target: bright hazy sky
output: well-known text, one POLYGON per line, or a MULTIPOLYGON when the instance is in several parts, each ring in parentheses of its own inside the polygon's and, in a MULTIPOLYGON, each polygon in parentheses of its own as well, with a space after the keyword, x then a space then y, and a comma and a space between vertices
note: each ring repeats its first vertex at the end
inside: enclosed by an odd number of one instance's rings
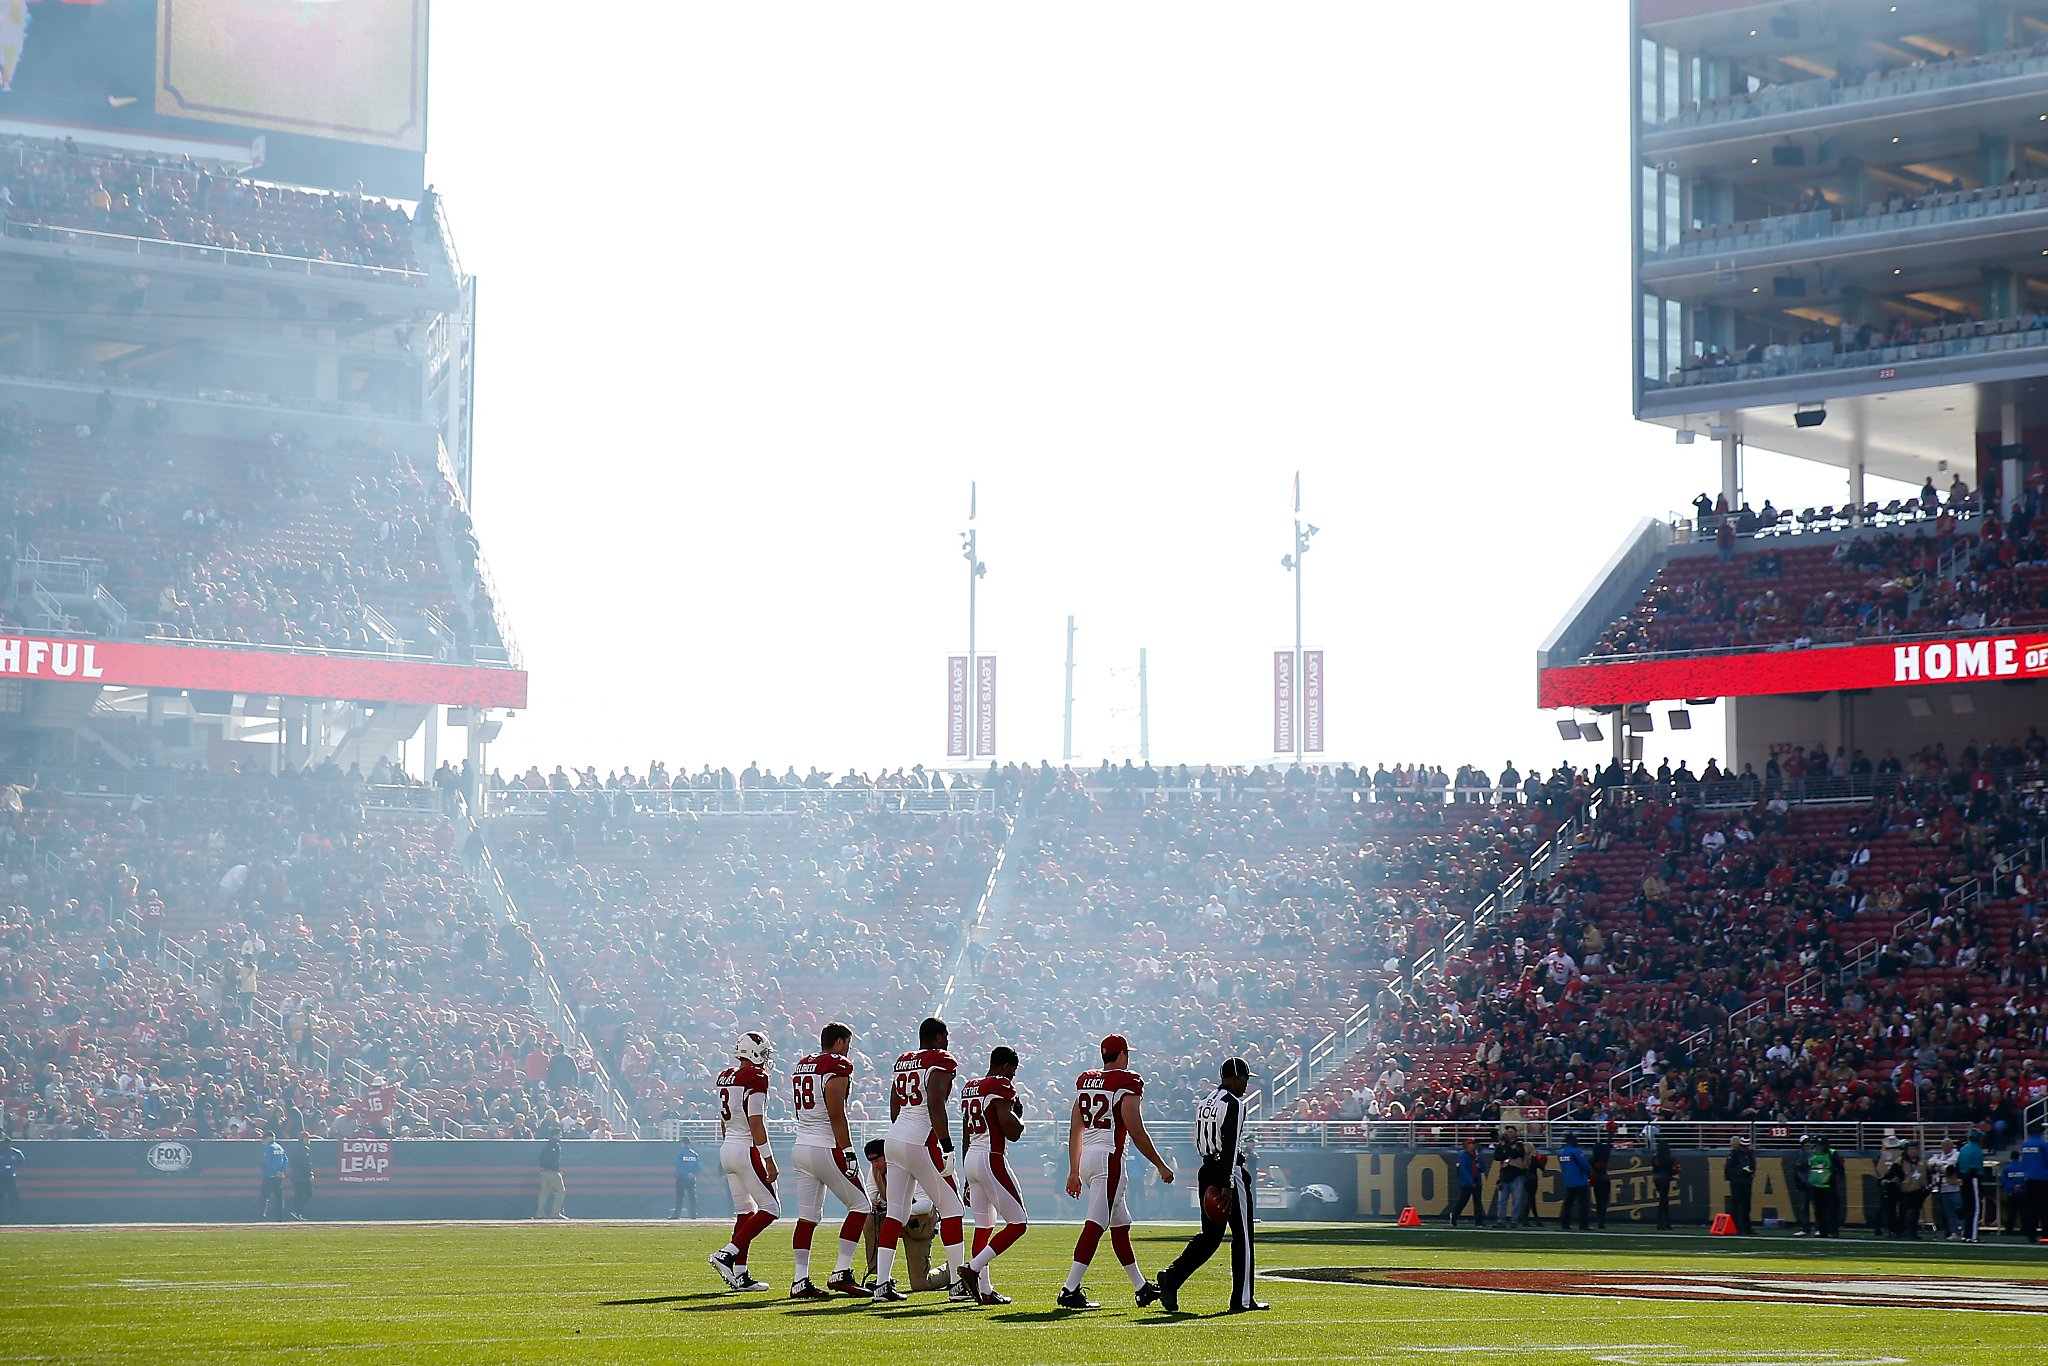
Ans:
MULTIPOLYGON (((1683 447, 1629 417, 1627 38, 1619 5, 1488 5, 1460 49, 1435 5, 1169 3, 630 5, 565 29, 522 7, 444 0, 433 11, 429 175, 444 195, 464 265, 480 277, 476 517, 532 672, 532 710, 509 723, 490 760, 508 773, 529 763, 893 766, 943 761, 945 656, 965 651, 967 485, 978 480, 983 580, 978 645, 1000 657, 1002 759, 1059 759, 1065 617, 1079 618, 1075 750, 1086 761, 1137 755, 1136 655, 1149 651, 1152 755, 1157 762, 1270 760, 1270 652, 1293 644, 1289 484, 1302 471, 1305 516, 1323 529, 1307 562, 1307 644, 1327 652, 1329 758, 1369 762, 1588 762, 1606 747, 1565 742, 1534 704, 1534 650, 1639 517, 1666 516, 1718 481, 1712 444, 1683 447)), ((1745 491, 1794 506, 1842 500, 1840 471, 1753 452, 1745 491)), ((1703 717, 1677 756, 1719 755, 1719 719, 1703 717)))

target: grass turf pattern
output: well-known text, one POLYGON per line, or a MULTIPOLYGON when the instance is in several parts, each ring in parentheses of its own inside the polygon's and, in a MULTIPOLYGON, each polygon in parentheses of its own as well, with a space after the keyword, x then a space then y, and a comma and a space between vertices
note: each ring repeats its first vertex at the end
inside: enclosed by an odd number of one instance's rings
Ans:
MULTIPOLYGON (((1074 1226, 1037 1226, 994 1266, 998 1287, 1016 1302, 1000 1309, 948 1306, 937 1292, 879 1311, 854 1300, 796 1304, 785 1299, 790 1265, 785 1221, 756 1243, 753 1268, 774 1290, 744 1295, 726 1291, 704 1259, 725 1237, 710 1224, 549 1224, 545 1225, 304 1225, 197 1228, 0 1229, 0 1362, 216 1363, 233 1362, 523 1363, 966 1362, 985 1363, 1498 1362, 1506 1351, 1529 1363, 1601 1362, 1627 1366, 1946 1366, 2027 1359, 2048 1334, 2048 1315, 1954 1309, 1610 1298, 1260 1280, 1273 1312, 1222 1317, 1228 1245, 1183 1293, 1181 1316, 1138 1310, 1106 1244, 1087 1285, 1104 1309, 1068 1314, 1051 1303, 1071 1255, 1074 1226)), ((1765 1276, 1775 1272, 1898 1278, 1976 1276, 2037 1281, 2048 1277, 2048 1248, 1799 1240, 1286 1226, 1261 1230, 1261 1269, 1314 1267, 1765 1276)), ((1139 1228, 1139 1260, 1154 1275, 1179 1250, 1191 1227, 1139 1228)))

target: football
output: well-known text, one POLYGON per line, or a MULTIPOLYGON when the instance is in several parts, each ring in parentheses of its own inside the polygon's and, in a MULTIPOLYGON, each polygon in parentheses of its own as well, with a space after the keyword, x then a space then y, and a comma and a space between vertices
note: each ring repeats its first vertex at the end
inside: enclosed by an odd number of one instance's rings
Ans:
POLYGON ((1223 1222, 1227 1220, 1228 1208, 1223 1189, 1215 1186, 1206 1186, 1203 1191, 1201 1199, 1202 1209, 1204 1217, 1211 1222, 1223 1222))

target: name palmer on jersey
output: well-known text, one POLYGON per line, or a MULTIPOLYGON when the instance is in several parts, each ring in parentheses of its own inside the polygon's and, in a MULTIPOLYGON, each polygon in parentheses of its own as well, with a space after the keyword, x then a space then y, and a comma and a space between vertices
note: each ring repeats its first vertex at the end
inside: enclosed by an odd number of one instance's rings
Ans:
POLYGON ((825 1084, 834 1077, 850 1078, 854 1070, 851 1060, 841 1055, 826 1053, 799 1059, 791 1074, 792 1107, 796 1117, 796 1144, 837 1146, 825 1098, 825 1084))
POLYGON ((719 1093, 723 1136, 729 1139, 745 1139, 751 1142, 751 1130, 746 1121, 748 1114, 765 1116, 768 1081, 766 1073, 753 1063, 741 1062, 724 1070, 717 1078, 716 1086, 719 1093))
POLYGON ((931 1079, 937 1073, 957 1074, 957 1064, 951 1054, 942 1049, 923 1049, 901 1054, 893 1069, 892 1098, 899 1108, 889 1132, 890 1137, 899 1141, 922 1143, 932 1139, 933 1133, 927 1101, 931 1079))
POLYGON ((989 1121, 987 1110, 988 1101, 1006 1101, 1014 1114, 1017 1107, 1016 1093, 1009 1077, 988 1076, 967 1082, 961 1089, 962 1124, 967 1149, 971 1150, 978 1141, 984 1142, 993 1154, 1004 1153, 1008 1139, 1002 1127, 989 1121))
POLYGON ((1143 1080, 1136 1073, 1121 1069, 1090 1069, 1077 1079, 1077 1096, 1083 1120, 1083 1147, 1110 1147, 1114 1152, 1122 1153, 1127 1133, 1120 1110, 1121 1100, 1126 1096, 1142 1096, 1143 1080))

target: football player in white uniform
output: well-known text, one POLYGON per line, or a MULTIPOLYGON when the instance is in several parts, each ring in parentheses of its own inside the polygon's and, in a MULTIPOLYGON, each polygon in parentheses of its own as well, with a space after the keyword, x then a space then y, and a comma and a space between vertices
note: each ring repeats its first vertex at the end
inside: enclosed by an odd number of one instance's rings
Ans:
POLYGON ((1160 1290, 1144 1276, 1131 1243, 1124 1149, 1126 1138, 1154 1165, 1164 1183, 1171 1185, 1175 1173, 1158 1153, 1139 1113, 1143 1080, 1128 1068, 1128 1044, 1121 1034, 1104 1037, 1099 1051, 1104 1066, 1080 1074, 1070 1126, 1070 1174, 1065 1188, 1071 1198, 1087 1197, 1086 1222, 1077 1243, 1070 1272, 1056 1302, 1064 1309, 1097 1309, 1081 1285, 1106 1227, 1119 1261, 1134 1286, 1140 1308, 1159 1300, 1160 1290))
POLYGON ((884 1143, 887 1163, 886 1214, 878 1237, 878 1280, 871 1297, 874 1304, 900 1303, 907 1299, 892 1277, 904 1215, 910 1209, 912 1185, 923 1186, 940 1218, 940 1234, 950 1275, 949 1301, 980 1305, 977 1274, 965 1267, 962 1253, 964 1208, 953 1178, 942 1171, 953 1146, 947 1109, 957 1072, 957 1063, 946 1050, 948 1031, 944 1022, 932 1016, 920 1024, 918 1049, 899 1056, 894 1068, 890 1102, 891 1126, 884 1143))
POLYGON ((834 1021, 821 1030, 819 1054, 801 1059, 791 1073, 792 1101, 797 1123, 793 1164, 796 1171, 797 1219, 793 1240, 794 1262, 791 1299, 827 1299, 833 1294, 867 1295, 851 1269, 872 1207, 859 1179, 859 1168, 847 1124, 846 1105, 853 1065, 850 1059, 851 1031, 847 1025, 834 1021), (840 1232, 835 1269, 823 1289, 813 1284, 809 1272, 814 1232, 822 1218, 827 1189, 849 1210, 840 1232))
POLYGON ((747 1263, 750 1242, 779 1216, 780 1208, 774 1185, 778 1174, 765 1129, 765 1105, 772 1046, 763 1033, 751 1031, 741 1034, 733 1048, 736 1065, 722 1072, 716 1082, 721 1108, 720 1165, 727 1178, 736 1214, 731 1241, 708 1259, 732 1290, 768 1290, 768 1283, 752 1278, 747 1263))
POLYGON ((1020 1062, 1017 1053, 1005 1045, 993 1049, 987 1076, 967 1082, 962 1089, 961 1113, 966 1152, 964 1165, 975 1226, 972 1256, 967 1266, 978 1275, 981 1303, 986 1306, 1009 1304, 1011 1300, 995 1291, 989 1275, 990 1263, 1025 1234, 1027 1217, 1018 1182, 1008 1163, 1008 1143, 1023 1136, 1020 1103, 1012 1082, 1020 1062), (999 1216, 1004 1227, 994 1228, 999 1216))

